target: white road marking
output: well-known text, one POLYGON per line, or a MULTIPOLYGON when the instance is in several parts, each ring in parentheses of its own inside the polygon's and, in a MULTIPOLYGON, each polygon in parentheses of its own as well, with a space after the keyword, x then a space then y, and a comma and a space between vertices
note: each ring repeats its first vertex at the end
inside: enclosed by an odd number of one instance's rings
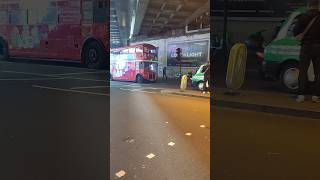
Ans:
POLYGON ((274 152, 267 152, 267 155, 271 156, 275 156, 280 155, 280 153, 274 152))
POLYGON ((106 88, 110 87, 111 86, 90 86, 86 87, 74 87, 69 89, 93 89, 106 88))
POLYGON ((158 90, 162 90, 166 88, 158 88, 150 87, 146 87, 148 88, 144 88, 147 89, 158 90))
POLYGON ((22 78, 20 79, 16 78, 18 79, 13 78, 9 78, 7 79, 0 79, 0 81, 35 81, 50 80, 57 80, 66 79, 64 78, 22 78))
POLYGON ((174 146, 176 144, 174 142, 170 142, 169 141, 168 146, 174 146))
MULTIPOLYGON (((82 67, 70 67, 66 66, 50 65, 40 64, 36 64, 34 65, 45 67, 57 67, 65 69, 75 69, 79 70, 80 69, 84 69, 88 70, 88 68, 82 67)), ((22 64, 18 62, 14 62, 6 61, 6 62, 0 61, 0 63, 7 64, 22 64)), ((17 60, 22 59, 20 58, 10 57, 10 59, 15 59, 17 60)), ((29 59, 34 60, 34 58, 22 58, 23 59, 27 59, 27 60, 29 59)), ((23 62, 23 61, 24 60, 20 61, 23 62)))
POLYGON ((186 136, 192 136, 192 133, 185 133, 186 136))
POLYGON ((136 91, 136 92, 147 93, 152 94, 156 94, 156 92, 153 92, 141 90, 140 91, 136 91))
POLYGON ((129 91, 131 91, 131 89, 121 88, 120 89, 120 90, 129 91))
POLYGON ((207 126, 203 125, 200 125, 201 128, 205 128, 207 126))
POLYGON ((6 70, 4 71, 0 71, 6 73, 20 74, 31 75, 40 76, 49 77, 53 77, 57 78, 60 76, 48 75, 50 74, 36 73, 24 72, 14 71, 10 71, 6 70))
POLYGON ((59 91, 68 92, 78 93, 85 94, 95 95, 104 96, 110 96, 109 94, 97 93, 92 92, 82 91, 67 89, 57 88, 52 87, 40 86, 34 85, 31 87, 37 88, 51 90, 59 91))
POLYGON ((157 92, 144 91, 144 89, 132 89, 120 88, 120 90, 128 91, 133 92, 138 92, 145 93, 154 94, 157 92))
POLYGON ((94 74, 107 73, 106 71, 96 71, 92 72, 93 71, 89 72, 83 72, 71 73, 57 74, 50 74, 53 75, 60 76, 75 75, 90 74, 94 74))
POLYGON ((170 122, 165 122, 167 124, 170 122))
POLYGON ((150 159, 155 158, 153 157, 157 156, 152 153, 151 153, 146 156, 146 157, 150 159))
POLYGON ((130 139, 129 141, 128 139, 128 143, 134 143, 136 141, 134 139, 130 139))
POLYGON ((34 73, 26 72, 10 71, 2 71, 0 72, 8 73, 21 74, 30 75, 41 76, 46 77, 61 78, 67 79, 80 80, 89 81, 102 82, 106 82, 106 80, 89 79, 85 78, 68 77, 63 77, 55 75, 46 74, 40 73, 34 73))
POLYGON ((107 80, 101 80, 93 79, 83 78, 69 77, 65 77, 65 79, 81 80, 86 81, 102 82, 107 82, 107 80))
POLYGON ((123 170, 121 170, 118 172, 114 174, 119 178, 120 178, 126 175, 126 172, 123 170))
POLYGON ((122 86, 129 87, 143 87, 141 85, 133 84, 127 84, 129 85, 124 85, 122 86))

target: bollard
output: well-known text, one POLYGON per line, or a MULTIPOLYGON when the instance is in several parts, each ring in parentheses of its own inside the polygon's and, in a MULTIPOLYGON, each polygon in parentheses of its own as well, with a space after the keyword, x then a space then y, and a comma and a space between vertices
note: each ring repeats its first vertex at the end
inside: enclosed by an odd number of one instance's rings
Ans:
POLYGON ((183 75, 181 78, 181 82, 180 87, 181 90, 186 90, 187 86, 187 82, 188 80, 187 75, 183 75))
POLYGON ((246 67, 247 55, 247 49, 245 45, 240 43, 236 43, 231 49, 228 63, 228 66, 226 78, 226 84, 228 89, 232 91, 234 91, 240 89, 244 82, 245 76, 246 67))

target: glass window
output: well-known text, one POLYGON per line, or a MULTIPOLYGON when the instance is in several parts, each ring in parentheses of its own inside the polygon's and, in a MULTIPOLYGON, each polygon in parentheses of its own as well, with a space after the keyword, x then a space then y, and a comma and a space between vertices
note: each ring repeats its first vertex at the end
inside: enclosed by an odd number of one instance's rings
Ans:
POLYGON ((0 10, 0 24, 7 24, 9 19, 7 12, 8 11, 2 10, 0 10))
POLYGON ((152 49, 151 48, 150 53, 155 54, 158 52, 154 49, 152 49))
POLYGON ((294 37, 294 29, 297 24, 298 20, 298 16, 299 17, 298 15, 292 22, 293 23, 289 26, 287 34, 287 37, 294 37))
POLYGON ((28 9, 28 24, 33 25, 34 25, 38 24, 39 20, 38 22, 38 11, 35 9, 28 9))
POLYGON ((95 23, 106 23, 108 19, 108 7, 103 6, 105 5, 105 1, 101 1, 101 0, 99 1, 95 1, 94 5, 93 14, 93 19, 95 23))
POLYGON ((127 49, 123 49, 125 50, 121 50, 120 53, 123 54, 128 54, 129 50, 127 49))
POLYGON ((136 49, 137 54, 138 53, 142 53, 143 51, 143 49, 138 47, 136 49))
POLYGON ((144 64, 145 63, 141 62, 139 64, 139 69, 143 69, 144 68, 144 64))
POLYGON ((10 13, 10 24, 17 25, 26 25, 27 23, 27 14, 26 12, 28 11, 24 10, 11 10, 10 13))
POLYGON ((144 51, 145 53, 149 53, 151 51, 146 47, 145 46, 144 51))
POLYGON ((129 53, 135 53, 135 48, 129 48, 129 53))
POLYGON ((153 62, 144 62, 144 69, 149 70, 156 72, 158 71, 158 64, 153 62))
MULTIPOLYGON (((53 7, 52 8, 48 8, 45 14, 43 15, 45 16, 42 16, 43 18, 40 19, 40 22, 47 24, 57 24, 58 20, 58 13, 57 8, 53 7)), ((41 18, 41 14, 40 16, 41 18)))
POLYGON ((93 5, 92 1, 84 1, 82 5, 82 22, 85 24, 92 24, 93 22, 93 5))

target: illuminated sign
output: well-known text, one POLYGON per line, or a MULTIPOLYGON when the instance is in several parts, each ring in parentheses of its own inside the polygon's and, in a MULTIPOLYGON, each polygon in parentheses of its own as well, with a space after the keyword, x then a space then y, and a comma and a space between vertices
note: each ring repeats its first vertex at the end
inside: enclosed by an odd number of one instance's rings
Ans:
POLYGON ((177 57, 176 51, 177 47, 182 49, 182 54, 181 63, 182 67, 198 67, 208 61, 209 53, 209 40, 202 40, 204 41, 186 42, 182 42, 172 43, 168 44, 167 49, 167 66, 179 66, 180 62, 179 63, 176 57, 177 57))

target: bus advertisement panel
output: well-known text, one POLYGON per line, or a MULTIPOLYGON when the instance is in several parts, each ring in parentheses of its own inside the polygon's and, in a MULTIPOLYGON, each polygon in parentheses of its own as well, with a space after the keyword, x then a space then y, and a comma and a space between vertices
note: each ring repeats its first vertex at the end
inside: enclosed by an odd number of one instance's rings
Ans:
POLYGON ((9 57, 17 57, 41 59, 71 60, 81 62, 85 64, 90 68, 100 68, 106 66, 107 63, 106 58, 107 50, 109 50, 109 37, 108 33, 109 29, 109 0, 40 0, 24 0, 6 1, 0 0, 0 60, 8 60, 9 57))
POLYGON ((158 68, 158 60, 156 47, 148 44, 138 44, 140 45, 135 45, 116 49, 112 49, 110 55, 110 68, 111 80, 115 80, 134 81, 140 83, 147 81, 156 82, 158 75, 157 76, 158 68))

